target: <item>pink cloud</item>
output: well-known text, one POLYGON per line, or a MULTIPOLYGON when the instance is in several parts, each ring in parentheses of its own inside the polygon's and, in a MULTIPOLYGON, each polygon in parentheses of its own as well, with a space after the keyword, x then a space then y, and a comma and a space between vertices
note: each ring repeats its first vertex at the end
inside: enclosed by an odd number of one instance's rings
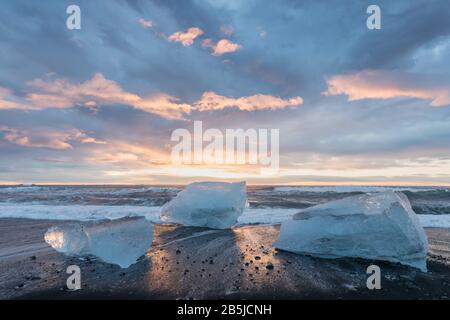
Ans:
POLYGON ((170 163, 170 156, 166 149, 153 145, 141 144, 128 141, 116 140, 109 140, 107 145, 92 149, 90 154, 83 160, 89 163, 107 163, 121 166, 124 165, 133 165, 134 168, 141 167, 146 168, 150 165, 157 165, 170 163))
POLYGON ((153 21, 144 19, 145 18, 140 18, 139 20, 138 18, 138 23, 144 28, 152 28, 154 25, 153 21))
POLYGON ((33 106, 40 108, 69 108, 77 105, 83 105, 90 108, 100 105, 115 104, 121 104, 128 105, 141 110, 159 115, 166 118, 175 119, 182 118, 183 114, 190 112, 190 106, 186 104, 178 103, 178 99, 166 94, 159 94, 147 97, 142 97, 136 94, 124 91, 115 81, 107 79, 101 74, 97 73, 89 80, 80 84, 74 84, 64 79, 58 79, 51 81, 45 81, 41 79, 35 79, 28 84, 40 92, 28 94, 26 98, 33 106))
POLYGON ((212 39, 208 38, 206 40, 205 38, 202 42, 202 46, 204 47, 208 47, 211 48, 215 46, 215 45, 212 39))
POLYGON ((243 47, 242 46, 232 42, 231 41, 226 39, 222 39, 215 43, 210 39, 205 39, 202 44, 203 47, 208 47, 212 49, 212 55, 217 56, 223 55, 223 54, 227 53, 231 53, 239 50, 243 47))
POLYGON ((222 25, 220 28, 221 33, 226 37, 230 37, 234 32, 234 30, 233 26, 229 25, 222 25))
POLYGON ((365 70, 357 73, 345 75, 336 75, 327 79, 328 89, 323 94, 328 96, 333 95, 347 95, 349 101, 369 99, 417 98, 418 99, 431 100, 431 106, 442 106, 450 104, 450 85, 444 80, 437 77, 426 76, 410 73, 392 71, 370 70, 365 70))
POLYGON ((155 114, 167 119, 182 119, 194 110, 198 111, 223 109, 229 107, 236 107, 242 110, 279 109, 303 104, 303 99, 299 97, 284 99, 274 96, 262 94, 234 98, 219 95, 213 92, 204 92, 200 99, 192 104, 182 102, 176 97, 163 93, 146 96, 142 96, 125 91, 119 84, 112 80, 106 79, 102 74, 97 73, 90 79, 82 83, 72 83, 65 79, 57 79, 49 80, 35 79, 27 83, 35 91, 27 94, 24 99, 17 98, 8 90, 0 87, 0 109, 21 109, 38 110, 52 108, 71 108, 78 105, 95 110, 102 106, 117 104, 123 104, 150 113, 155 114))
POLYGON ((52 130, 48 131, 44 130, 39 130, 31 131, 8 127, 4 126, 0 126, 0 132, 3 136, 3 139, 9 142, 23 147, 42 148, 57 150, 66 150, 72 148, 71 142, 98 144, 105 144, 106 142, 99 140, 88 135, 84 132, 78 129, 74 129, 66 131, 60 131, 52 130))
POLYGON ((1 87, 0 88, 0 110, 3 109, 29 109, 32 107, 28 105, 27 106, 26 102, 19 98, 15 96, 11 90, 7 88, 1 87))
POLYGON ((183 32, 175 32, 166 39, 170 42, 179 42, 184 46, 189 46, 193 44, 195 39, 203 34, 203 32, 200 28, 194 27, 192 27, 183 32))
POLYGON ((41 91, 40 93, 32 93, 27 96, 28 100, 39 106, 53 105, 57 107, 65 108, 70 107, 77 103, 87 102, 87 99, 97 100, 106 103, 116 103, 131 104, 141 100, 138 95, 126 92, 115 81, 106 79, 102 74, 98 73, 91 79, 79 84, 73 84, 64 79, 58 79, 51 81, 45 81, 41 79, 36 79, 27 83, 31 86, 41 91))
POLYGON ((134 104, 135 107, 144 111, 152 113, 157 114, 165 118, 172 119, 181 119, 183 116, 183 114, 188 114, 191 110, 191 105, 182 103, 180 103, 178 98, 171 96, 167 94, 160 94, 150 97, 141 99, 134 104))
POLYGON ((200 111, 211 110, 220 110, 229 107, 236 107, 242 110, 251 111, 269 109, 281 109, 299 105, 303 103, 303 99, 300 97, 296 97, 285 99, 269 95, 259 94, 237 98, 233 98, 219 95, 213 92, 206 92, 202 95, 201 99, 195 102, 196 110, 200 111))

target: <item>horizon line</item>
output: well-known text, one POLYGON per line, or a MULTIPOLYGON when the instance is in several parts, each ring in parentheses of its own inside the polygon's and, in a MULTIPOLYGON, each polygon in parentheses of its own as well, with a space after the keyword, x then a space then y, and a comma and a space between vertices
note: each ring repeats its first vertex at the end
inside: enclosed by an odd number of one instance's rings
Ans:
MULTIPOLYGON (((359 184, 341 183, 310 183, 306 182, 301 184, 291 183, 275 183, 271 184, 267 183, 246 183, 246 185, 251 187, 255 186, 262 187, 431 187, 450 187, 450 183, 446 184, 445 183, 439 184, 433 184, 425 183, 427 184, 396 183, 363 183, 359 184)), ((87 186, 145 186, 153 187, 186 186, 192 183, 197 182, 240 182, 246 180, 234 180, 230 181, 216 180, 198 180, 187 183, 120 183, 79 183, 75 182, 65 183, 58 182, 36 183, 13 183, 15 182, 7 183, 0 182, 0 187, 10 187, 21 186, 25 187, 30 186, 87 186)))

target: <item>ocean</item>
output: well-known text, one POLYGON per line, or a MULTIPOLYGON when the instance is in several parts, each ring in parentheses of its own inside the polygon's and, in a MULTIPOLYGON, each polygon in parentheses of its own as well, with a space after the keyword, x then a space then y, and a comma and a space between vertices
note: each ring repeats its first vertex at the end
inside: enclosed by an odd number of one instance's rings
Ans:
MULTIPOLYGON (((160 222, 159 215, 161 206, 172 199, 183 188, 179 186, 33 186, 22 186, 0 186, 0 218, 52 219, 57 220, 84 220, 114 219, 126 216, 143 216, 156 223, 160 222)), ((238 220, 239 224, 273 224, 280 223, 304 208, 358 194, 392 190, 402 192, 408 197, 423 226, 450 228, 450 187, 383 187, 349 186, 324 187, 248 186, 247 191, 249 206, 238 220)))

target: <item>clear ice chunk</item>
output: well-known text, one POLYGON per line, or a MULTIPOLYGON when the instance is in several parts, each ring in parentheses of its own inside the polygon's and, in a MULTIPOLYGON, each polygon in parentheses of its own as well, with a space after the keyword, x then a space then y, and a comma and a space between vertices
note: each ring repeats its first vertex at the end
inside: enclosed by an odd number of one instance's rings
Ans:
POLYGON ((230 183, 220 182, 198 182, 187 185, 185 189, 178 193, 176 197, 164 205, 161 211, 161 220, 165 222, 176 223, 190 226, 205 227, 217 229, 226 229, 237 223, 237 220, 244 210, 247 202, 246 193, 246 186, 245 182, 230 183))
POLYGON ((381 193, 358 195, 330 202, 305 209, 293 216, 293 218, 282 223, 279 237, 274 246, 279 249, 304 254, 326 258, 353 257, 396 262, 426 271, 426 264, 428 245, 426 235, 415 213, 412 209, 408 199, 404 194, 391 191, 381 193))
POLYGON ((44 237, 46 242, 56 250, 70 256, 82 256, 93 255, 105 262, 118 265, 122 268, 126 268, 135 263, 139 257, 146 253, 151 245, 153 237, 153 226, 151 222, 142 217, 126 217, 121 219, 111 220, 104 220, 93 222, 82 222, 51 227, 46 233, 44 237))

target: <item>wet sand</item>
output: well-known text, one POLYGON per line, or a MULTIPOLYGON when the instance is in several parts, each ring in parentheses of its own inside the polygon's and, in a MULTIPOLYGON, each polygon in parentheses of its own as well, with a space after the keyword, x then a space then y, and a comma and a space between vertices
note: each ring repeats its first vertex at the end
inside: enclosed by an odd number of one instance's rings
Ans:
POLYGON ((426 230, 430 245, 427 273, 396 264, 358 259, 343 259, 329 260, 279 251, 271 247, 279 232, 279 226, 263 225, 236 227, 231 230, 218 230, 170 225, 155 225, 154 240, 151 249, 135 264, 126 269, 90 258, 82 260, 65 256, 55 251, 44 242, 43 236, 50 226, 69 222, 41 220, 11 219, 0 219, 0 299, 250 299, 254 298, 267 299, 450 299, 450 229, 430 228, 426 230), (380 266, 382 273, 381 290, 368 290, 366 286, 366 267, 374 263, 380 266), (69 292, 66 288, 66 268, 74 263, 81 268, 81 290, 69 292))

